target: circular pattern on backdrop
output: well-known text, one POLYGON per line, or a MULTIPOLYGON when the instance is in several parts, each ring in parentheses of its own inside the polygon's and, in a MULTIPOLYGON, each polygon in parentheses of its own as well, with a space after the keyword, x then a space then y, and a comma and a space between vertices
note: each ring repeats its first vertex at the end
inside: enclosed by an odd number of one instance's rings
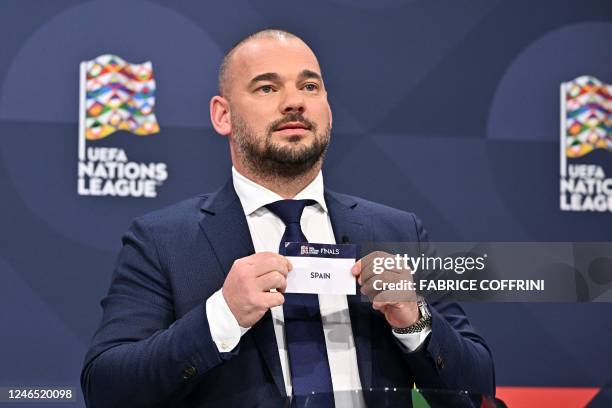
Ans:
POLYGON ((576 24, 557 29, 543 36, 531 44, 510 64, 498 86, 492 101, 487 124, 487 137, 491 140, 526 141, 559 141, 559 103, 561 83, 569 81, 583 75, 591 75, 609 83, 612 82, 612 50, 609 39, 612 38, 612 23, 597 23, 576 24))
POLYGON ((215 94, 217 70, 222 54, 214 40, 204 31, 183 15, 162 6, 143 1, 122 2, 93 1, 67 9, 49 20, 30 36, 13 60, 0 89, 0 153, 16 193, 28 208, 61 235, 94 248, 115 250, 119 244, 119 235, 134 217, 220 184, 219 166, 228 169, 226 142, 211 131, 208 115, 208 96, 215 94), (170 176, 158 190, 157 199, 147 199, 104 197, 85 197, 77 195, 77 174, 79 63, 109 53, 117 55, 131 63, 152 62, 156 84, 155 113, 161 128, 161 133, 142 137, 123 132, 117 132, 90 145, 124 148, 130 162, 166 162, 170 176))
MULTIPOLYGON (((607 213, 586 213, 562 212, 559 208, 559 160, 560 84, 583 75, 592 75, 607 83, 612 83, 612 70, 609 63, 612 59, 612 52, 608 39, 612 37, 612 23, 591 22, 569 25, 550 32, 530 44, 510 65, 500 82, 492 101, 487 127, 487 143, 489 167, 500 195, 521 224, 529 231, 532 240, 568 241, 609 240, 612 229, 612 217, 607 213)), ((606 161, 612 161, 612 153, 604 151, 590 153, 606 161)))

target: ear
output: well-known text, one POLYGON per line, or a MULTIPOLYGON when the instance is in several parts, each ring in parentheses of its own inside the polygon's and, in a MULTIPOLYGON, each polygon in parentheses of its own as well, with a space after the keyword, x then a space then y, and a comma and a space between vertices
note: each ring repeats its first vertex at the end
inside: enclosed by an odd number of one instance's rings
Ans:
POLYGON ((229 104, 228 100, 225 98, 217 95, 212 98, 210 102, 210 115, 212 124, 217 133, 224 136, 228 136, 231 132, 231 124, 229 104))
POLYGON ((330 130, 331 128, 332 130, 332 126, 333 118, 332 111, 330 106, 328 102, 329 121, 330 130))

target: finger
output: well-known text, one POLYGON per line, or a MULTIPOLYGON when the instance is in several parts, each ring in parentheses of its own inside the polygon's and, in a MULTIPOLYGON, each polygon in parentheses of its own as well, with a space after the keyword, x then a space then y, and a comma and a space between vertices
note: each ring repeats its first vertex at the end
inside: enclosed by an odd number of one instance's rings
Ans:
POLYGON ((281 286, 276 289, 279 291, 279 292, 284 294, 286 292, 287 284, 285 279, 285 283, 281 286))
POLYGON ((269 292, 263 294, 263 304, 266 309, 270 309, 272 307, 278 306, 283 304, 284 302, 284 296, 282 293, 278 292, 269 292))
POLYGON ((286 290, 287 286, 287 281, 286 277, 283 276, 283 278, 280 286, 276 288, 278 291, 284 294, 286 290))
POLYGON ((372 284, 375 280, 379 280, 383 283, 396 283, 403 279, 407 281, 412 281, 412 278, 410 274, 406 274, 400 275, 395 271, 390 270, 386 270, 380 274, 362 275, 363 285, 372 284))
POLYGON ((372 284, 371 283, 367 283, 362 285, 360 289, 361 293, 368 297, 369 300, 373 300, 375 296, 377 296, 381 291, 374 288, 372 284))
POLYGON ((369 254, 365 257, 361 259, 361 267, 360 272, 362 279, 363 284, 370 278, 379 274, 379 271, 384 270, 383 266, 386 255, 384 252, 376 251, 369 254))
POLYGON ((360 286, 361 284, 361 260, 359 260, 352 266, 351 271, 352 275, 356 278, 360 286))
POLYGON ((372 285, 375 280, 379 280, 383 282, 387 282, 390 281, 389 276, 385 270, 383 273, 379 274, 367 274, 361 273, 360 277, 362 281, 362 285, 372 285))
POLYGON ((357 277, 360 275, 361 271, 361 260, 359 260, 352 266, 351 270, 351 274, 352 272, 353 276, 357 277))
POLYGON ((393 304, 393 308, 397 306, 402 307, 403 304, 416 301, 417 299, 416 293, 413 291, 400 291, 386 290, 388 291, 383 291, 375 295, 372 301, 381 301, 389 304, 393 304))
POLYGON ((252 265, 255 271, 255 276, 258 277, 272 271, 277 271, 282 274, 286 276, 288 273, 290 264, 286 258, 278 254, 270 253, 265 253, 265 255, 258 258, 252 265))
POLYGON ((257 288, 261 291, 268 291, 271 289, 277 289, 286 287, 286 279, 284 275, 277 271, 272 271, 267 273, 256 278, 255 283, 256 281, 257 288))
POLYGON ((372 269, 374 261, 374 260, 378 258, 381 259, 392 257, 392 255, 386 252, 382 251, 374 251, 365 256, 366 257, 361 258, 362 264, 362 269, 372 269))

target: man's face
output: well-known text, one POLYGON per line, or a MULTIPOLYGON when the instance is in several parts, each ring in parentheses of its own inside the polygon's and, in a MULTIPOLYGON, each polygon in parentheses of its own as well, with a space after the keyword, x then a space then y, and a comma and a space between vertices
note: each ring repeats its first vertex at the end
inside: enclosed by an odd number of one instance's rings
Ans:
POLYGON ((228 74, 227 97, 229 101, 231 124, 231 138, 236 154, 255 172, 270 176, 294 177, 310 170, 323 156, 328 145, 331 126, 331 113, 319 66, 316 57, 304 43, 297 39, 258 39, 250 41, 237 49, 232 59, 228 74))

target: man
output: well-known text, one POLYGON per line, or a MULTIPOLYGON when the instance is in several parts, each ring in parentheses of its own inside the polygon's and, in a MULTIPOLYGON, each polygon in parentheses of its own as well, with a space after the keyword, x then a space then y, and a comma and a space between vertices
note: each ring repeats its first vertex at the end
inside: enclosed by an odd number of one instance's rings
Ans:
MULTIPOLYGON (((212 98, 209 109, 215 131, 228 137, 232 164, 232 180, 215 193, 202 195, 137 219, 126 234, 108 295, 102 302, 104 317, 87 355, 81 378, 84 394, 89 406, 257 406, 278 404, 285 395, 305 396, 313 392, 330 397, 319 400, 320 406, 364 405, 360 390, 389 387, 439 388, 493 394, 494 386, 492 358, 484 340, 476 334, 457 304, 434 305, 412 302, 367 302, 356 296, 283 294, 292 264, 278 253, 280 243, 298 240, 323 243, 378 241, 427 242, 427 236, 419 220, 412 214, 326 190, 323 186, 321 168, 330 137, 332 116, 318 61, 311 49, 297 36, 281 30, 263 30, 242 40, 225 57, 219 75, 219 95, 212 98)), ((360 262, 351 271, 363 285, 360 262)))

